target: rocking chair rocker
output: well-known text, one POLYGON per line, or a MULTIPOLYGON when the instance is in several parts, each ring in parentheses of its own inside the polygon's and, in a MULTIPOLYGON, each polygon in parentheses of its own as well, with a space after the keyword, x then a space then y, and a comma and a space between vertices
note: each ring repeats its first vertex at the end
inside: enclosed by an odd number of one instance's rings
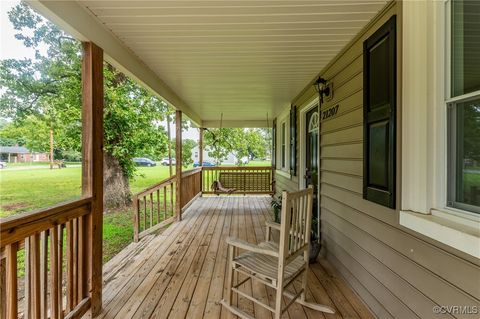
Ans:
POLYGON ((335 313, 334 308, 306 301, 307 277, 309 266, 309 252, 312 211, 313 186, 308 188, 297 192, 290 193, 282 192, 282 201, 281 224, 270 222, 266 222, 267 232, 266 241, 256 245, 237 239, 229 237, 227 241, 229 248, 228 283, 226 298, 221 300, 221 304, 234 314, 245 319, 253 319, 253 317, 232 304, 232 291, 272 312, 275 319, 279 319, 286 310, 295 302, 315 310, 328 313, 335 313), (274 308, 239 290, 240 286, 249 280, 256 280, 276 290, 275 306, 274 308), (300 276, 302 280, 302 287, 296 295, 284 290, 300 276), (279 245, 271 240, 271 228, 280 230, 280 236, 279 245), (234 272, 241 273, 248 277, 238 283, 234 284, 234 272), (284 296, 292 300, 282 309, 282 296, 284 296), (239 248, 247 251, 237 256, 236 251, 239 248))

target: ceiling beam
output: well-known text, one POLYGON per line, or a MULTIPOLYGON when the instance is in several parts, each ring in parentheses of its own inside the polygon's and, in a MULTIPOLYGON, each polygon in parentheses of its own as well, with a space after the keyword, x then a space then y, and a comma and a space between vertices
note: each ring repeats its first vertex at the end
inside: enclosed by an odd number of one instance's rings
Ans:
POLYGON ((75 1, 28 0, 27 1, 32 7, 52 22, 81 41, 89 41, 93 42, 104 50, 105 56, 105 60, 149 89, 176 109, 181 111, 198 126, 202 126, 202 120, 194 110, 181 98, 154 72, 127 48, 88 11, 81 6, 75 1))

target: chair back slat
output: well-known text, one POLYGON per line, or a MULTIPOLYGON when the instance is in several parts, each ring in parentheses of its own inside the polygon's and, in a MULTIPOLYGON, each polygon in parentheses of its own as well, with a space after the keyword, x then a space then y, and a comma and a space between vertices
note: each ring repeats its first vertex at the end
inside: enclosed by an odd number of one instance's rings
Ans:
POLYGON ((310 241, 310 233, 312 214, 313 186, 296 192, 288 192, 284 191, 282 194, 281 231, 280 229, 280 258, 284 260, 293 255, 297 254, 299 250, 304 250, 306 245, 308 245, 310 241))

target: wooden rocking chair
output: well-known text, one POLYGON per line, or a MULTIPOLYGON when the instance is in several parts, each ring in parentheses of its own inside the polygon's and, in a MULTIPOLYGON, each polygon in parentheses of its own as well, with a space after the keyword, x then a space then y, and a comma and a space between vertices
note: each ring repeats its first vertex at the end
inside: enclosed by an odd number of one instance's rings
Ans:
POLYGON ((279 319, 286 310, 295 302, 315 310, 328 313, 335 313, 334 309, 328 306, 306 302, 307 277, 309 266, 309 252, 312 210, 313 186, 294 193, 282 192, 281 224, 270 222, 266 222, 267 232, 266 241, 256 245, 230 237, 226 240, 229 246, 228 284, 226 298, 220 303, 234 314, 242 318, 253 319, 253 317, 232 304, 233 291, 238 294, 272 312, 275 319, 279 319), (276 290, 275 308, 239 290, 240 286, 249 280, 257 280, 276 290), (296 295, 284 290, 300 276, 302 280, 302 287, 296 295), (280 230, 280 236, 279 245, 271 240, 271 228, 280 230), (235 284, 234 279, 234 272, 245 274, 247 278, 235 284), (284 296, 292 300, 282 309, 282 296, 284 296), (239 248, 247 251, 237 256, 235 251, 239 248))

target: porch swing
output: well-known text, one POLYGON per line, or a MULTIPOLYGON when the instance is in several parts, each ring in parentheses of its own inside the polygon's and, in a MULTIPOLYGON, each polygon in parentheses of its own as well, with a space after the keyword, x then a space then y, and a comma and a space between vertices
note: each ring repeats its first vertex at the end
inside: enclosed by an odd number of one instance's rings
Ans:
MULTIPOLYGON (((244 172, 220 172, 218 175, 218 180, 214 180, 211 186, 211 190, 218 196, 222 194, 230 195, 234 193, 238 190, 238 187, 245 188, 246 181, 246 177, 244 172)), ((220 124, 220 130, 223 126, 223 113, 221 113, 220 124)), ((213 133, 214 139, 214 144, 218 143, 221 135, 217 139, 213 133)), ((269 126, 268 117, 268 113, 267 111, 266 118, 267 127, 269 126)), ((262 179, 257 180, 261 181, 262 179)))
MULTIPOLYGON (((218 196, 221 194, 225 194, 230 195, 237 191, 237 189, 224 187, 221 181, 222 179, 222 171, 221 173, 220 171, 218 180, 214 180, 211 186, 211 190, 218 196)), ((213 138, 214 140, 213 144, 215 145, 221 137, 221 134, 218 138, 212 133, 213 138)), ((223 113, 221 113, 220 124, 220 130, 222 129, 223 121, 223 113)))

